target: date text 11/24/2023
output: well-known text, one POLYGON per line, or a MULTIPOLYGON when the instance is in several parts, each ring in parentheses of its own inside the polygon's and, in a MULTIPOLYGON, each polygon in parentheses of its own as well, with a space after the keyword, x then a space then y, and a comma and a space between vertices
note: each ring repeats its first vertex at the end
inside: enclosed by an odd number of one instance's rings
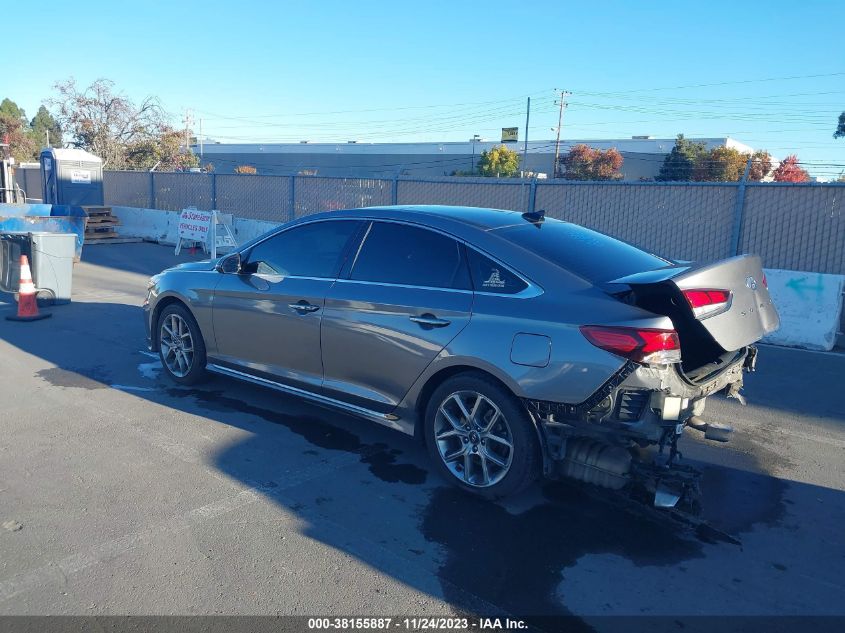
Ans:
POLYGON ((402 617, 398 618, 384 617, 319 617, 307 619, 308 630, 337 630, 354 631, 358 630, 381 631, 389 631, 397 629, 412 631, 427 630, 438 631, 454 631, 479 630, 499 631, 528 629, 528 625, 523 620, 507 618, 479 618, 451 617, 402 617))

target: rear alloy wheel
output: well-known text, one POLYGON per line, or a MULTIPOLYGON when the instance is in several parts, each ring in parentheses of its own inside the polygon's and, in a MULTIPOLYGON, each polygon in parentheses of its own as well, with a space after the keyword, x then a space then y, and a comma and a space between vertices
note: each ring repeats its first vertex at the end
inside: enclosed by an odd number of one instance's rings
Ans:
POLYGON ((538 468, 538 445, 535 430, 524 408, 507 390, 483 374, 463 374, 448 380, 435 391, 428 406, 426 418, 426 438, 430 453, 439 469, 451 482, 468 491, 490 498, 506 496, 522 489, 535 479, 538 468))
POLYGON ((166 372, 173 381, 183 384, 193 384, 205 378, 206 359, 204 342, 198 326, 192 315, 180 304, 172 304, 164 308, 158 320, 158 338, 160 359, 166 372))

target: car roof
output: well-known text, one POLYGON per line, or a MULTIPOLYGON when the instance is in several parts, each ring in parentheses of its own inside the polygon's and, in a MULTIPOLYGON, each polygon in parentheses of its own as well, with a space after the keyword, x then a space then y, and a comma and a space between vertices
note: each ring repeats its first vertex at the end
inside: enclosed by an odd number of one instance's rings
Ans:
POLYGON ((520 212, 500 209, 441 205, 396 205, 332 211, 305 217, 312 220, 321 217, 362 217, 414 221, 440 228, 463 226, 478 230, 487 231, 526 222, 520 212))

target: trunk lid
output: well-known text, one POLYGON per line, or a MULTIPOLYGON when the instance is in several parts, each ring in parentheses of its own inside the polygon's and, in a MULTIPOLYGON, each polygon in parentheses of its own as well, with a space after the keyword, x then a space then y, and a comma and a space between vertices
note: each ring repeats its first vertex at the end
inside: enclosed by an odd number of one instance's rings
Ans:
POLYGON ((682 338, 682 349, 685 354, 684 336, 699 347, 702 341, 709 339, 726 351, 735 351, 754 343, 779 327, 779 317, 765 285, 761 259, 755 255, 743 255, 709 264, 671 267, 634 274, 615 280, 612 285, 623 284, 634 291, 636 305, 671 317, 682 338), (684 291, 723 290, 730 293, 726 308, 714 314, 696 317, 684 291))
POLYGON ((731 292, 727 309, 716 314, 699 318, 699 322, 719 345, 727 351, 734 351, 757 341, 779 327, 779 318, 765 283, 761 259, 755 255, 744 255, 691 269, 670 279, 682 292, 699 289, 722 289, 731 292))

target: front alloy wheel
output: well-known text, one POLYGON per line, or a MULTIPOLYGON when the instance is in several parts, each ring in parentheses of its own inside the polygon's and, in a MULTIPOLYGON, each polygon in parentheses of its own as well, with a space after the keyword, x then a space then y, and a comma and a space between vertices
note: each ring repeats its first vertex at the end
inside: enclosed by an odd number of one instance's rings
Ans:
POLYGON ((171 379, 182 384, 193 384, 205 378, 206 357, 204 342, 199 328, 190 312, 182 305, 174 303, 165 307, 158 319, 158 333, 159 355, 165 371, 171 379))

